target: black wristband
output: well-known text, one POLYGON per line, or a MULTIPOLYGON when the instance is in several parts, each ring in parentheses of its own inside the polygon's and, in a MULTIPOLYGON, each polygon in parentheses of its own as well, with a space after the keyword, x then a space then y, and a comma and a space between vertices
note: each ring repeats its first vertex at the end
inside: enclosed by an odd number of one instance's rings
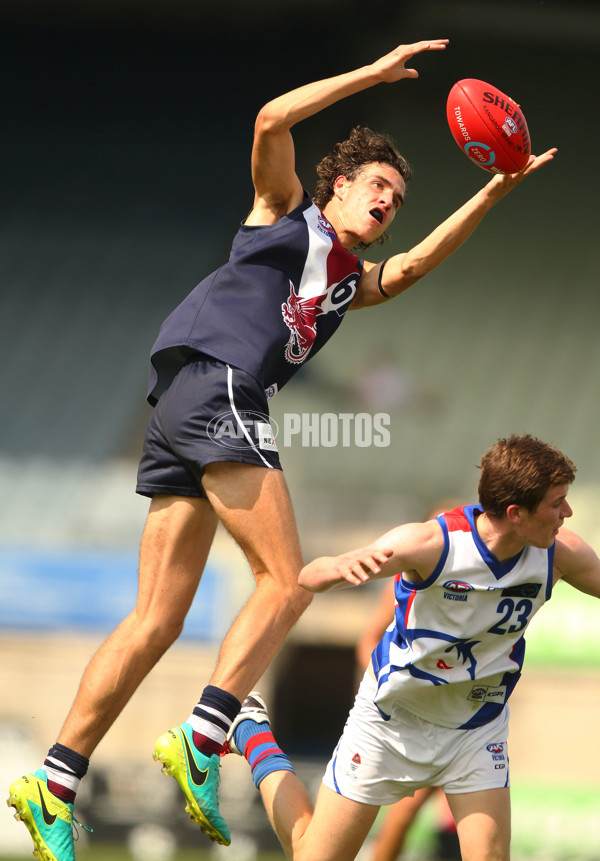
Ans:
POLYGON ((379 291, 384 298, 389 299, 394 298, 384 290, 382 286, 382 277, 385 266, 389 258, 382 262, 378 276, 378 287, 379 291))

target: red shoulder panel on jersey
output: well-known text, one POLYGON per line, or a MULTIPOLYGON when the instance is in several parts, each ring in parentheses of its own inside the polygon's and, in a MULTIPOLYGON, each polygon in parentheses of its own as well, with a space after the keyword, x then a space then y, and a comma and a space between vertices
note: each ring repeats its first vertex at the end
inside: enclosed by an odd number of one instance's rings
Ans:
POLYGON ((471 526, 464 512, 464 507, 460 506, 449 512, 443 514, 443 516, 447 525, 448 531, 471 531, 471 526))

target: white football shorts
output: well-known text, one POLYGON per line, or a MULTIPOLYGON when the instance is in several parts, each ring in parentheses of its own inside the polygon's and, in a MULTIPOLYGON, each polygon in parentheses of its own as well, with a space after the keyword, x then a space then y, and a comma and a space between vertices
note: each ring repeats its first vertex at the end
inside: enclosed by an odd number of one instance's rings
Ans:
POLYGON ((496 719, 474 730, 451 729, 436 725, 396 706, 389 720, 384 720, 373 700, 377 683, 367 673, 363 679, 340 740, 327 766, 323 781, 328 788, 352 800, 373 805, 391 804, 423 787, 439 786, 448 794, 465 793, 509 786, 509 763, 507 745, 509 710, 507 705, 496 719))

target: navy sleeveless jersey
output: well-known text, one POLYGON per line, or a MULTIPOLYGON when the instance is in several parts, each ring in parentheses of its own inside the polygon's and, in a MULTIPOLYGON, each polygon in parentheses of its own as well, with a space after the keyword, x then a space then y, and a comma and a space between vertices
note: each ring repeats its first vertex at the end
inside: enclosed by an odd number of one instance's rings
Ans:
POLYGON ((229 261, 198 284, 176 309, 164 321, 152 350, 148 399, 153 406, 191 354, 201 352, 241 369, 255 378, 270 396, 276 393, 306 361, 317 353, 338 328, 355 293, 362 270, 362 261, 342 246, 332 226, 306 193, 303 203, 271 226, 241 226, 234 240, 229 261))

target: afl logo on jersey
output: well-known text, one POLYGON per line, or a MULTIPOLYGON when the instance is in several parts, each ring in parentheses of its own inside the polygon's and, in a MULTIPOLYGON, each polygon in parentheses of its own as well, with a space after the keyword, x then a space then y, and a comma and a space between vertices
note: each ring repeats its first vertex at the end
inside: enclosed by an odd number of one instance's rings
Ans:
POLYGON ((451 580, 452 581, 447 581, 443 584, 443 588, 451 592, 460 594, 468 592, 473 591, 473 587, 469 584, 463 581, 451 580))
POLYGON ((469 584, 463 581, 453 580, 444 582, 443 586, 444 590, 443 596, 445 599, 457 602, 467 602, 469 592, 473 591, 473 587, 469 584))
POLYGON ((336 237, 335 231, 332 225, 320 213, 318 216, 318 229, 332 239, 336 237))
POLYGON ((468 697, 469 700, 480 701, 484 701, 487 691, 487 687, 483 686, 479 687, 473 687, 468 697))
POLYGON ((486 748, 490 753, 495 754, 499 754, 503 753, 504 749, 504 743, 491 743, 493 744, 488 744, 486 748))

